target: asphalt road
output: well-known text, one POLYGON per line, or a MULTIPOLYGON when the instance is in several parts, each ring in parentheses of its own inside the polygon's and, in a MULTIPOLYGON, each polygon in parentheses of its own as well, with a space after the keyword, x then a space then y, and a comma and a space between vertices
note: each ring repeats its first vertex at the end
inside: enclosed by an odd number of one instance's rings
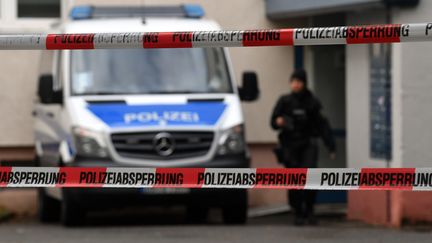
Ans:
POLYGON ((151 213, 121 212, 115 212, 93 215, 89 219, 86 225, 76 228, 66 228, 58 224, 41 224, 33 217, 25 217, 0 224, 0 242, 41 242, 45 243, 56 242, 102 242, 106 243, 115 242, 173 242, 178 243, 185 242, 189 243, 218 242, 246 242, 250 243, 277 242, 364 242, 370 243, 375 242, 430 242, 432 235, 432 230, 429 226, 421 228, 417 227, 399 230, 374 227, 354 222, 346 222, 342 216, 320 216, 320 226, 296 227, 291 224, 292 216, 288 214, 282 214, 270 216, 251 218, 246 226, 226 226, 221 223, 217 212, 213 212, 209 223, 198 225, 185 222, 183 211, 157 210, 151 213))

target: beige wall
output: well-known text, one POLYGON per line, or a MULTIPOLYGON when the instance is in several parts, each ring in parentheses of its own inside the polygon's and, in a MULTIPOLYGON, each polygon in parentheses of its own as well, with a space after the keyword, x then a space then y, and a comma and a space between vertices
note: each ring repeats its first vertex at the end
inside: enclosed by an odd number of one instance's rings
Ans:
POLYGON ((32 106, 36 91, 36 81, 40 51, 0 51, 0 115, 0 146, 25 146, 30 145, 34 142, 32 135, 33 131, 32 110, 32 106))

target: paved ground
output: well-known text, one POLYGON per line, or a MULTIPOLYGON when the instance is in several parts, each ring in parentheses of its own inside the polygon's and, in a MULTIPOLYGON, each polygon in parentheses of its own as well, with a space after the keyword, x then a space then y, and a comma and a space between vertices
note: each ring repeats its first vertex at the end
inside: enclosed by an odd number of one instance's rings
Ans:
POLYGON ((184 213, 180 210, 159 210, 138 213, 125 211, 92 215, 85 226, 77 228, 65 228, 57 224, 45 225, 38 223, 34 217, 28 216, 0 224, 0 242, 78 242, 82 243, 89 242, 177 242, 197 243, 208 242, 269 242, 365 242, 369 243, 376 242, 430 242, 432 232, 429 227, 397 230, 373 227, 353 222, 346 222, 342 216, 321 216, 321 224, 317 227, 296 227, 291 225, 292 217, 289 213, 270 216, 252 218, 246 226, 226 226, 221 224, 218 212, 213 212, 209 223, 201 225, 195 225, 187 224, 184 219, 184 213))
POLYGON ((322 214, 322 212, 344 212, 336 208, 321 210, 320 220, 321 224, 317 227, 296 227, 291 224, 292 216, 287 213, 269 216, 255 217, 263 212, 256 210, 246 226, 226 226, 221 223, 220 212, 212 210, 208 224, 197 225, 188 224, 185 219, 185 212, 181 209, 172 209, 158 208, 143 210, 127 210, 93 214, 89 218, 87 224, 78 228, 65 228, 57 224, 40 224, 36 219, 35 190, 7 190, 0 193, 0 201, 2 205, 12 211, 16 217, 0 224, 0 243, 39 242, 47 243, 54 242, 102 242, 106 243, 115 242, 173 242, 178 243, 185 242, 189 243, 200 242, 245 242, 249 243, 258 242, 262 243, 297 242, 359 242, 363 243, 382 242, 430 242, 432 235, 432 226, 428 225, 405 228, 399 230, 368 226, 357 222, 346 222, 342 213, 336 214, 322 214))

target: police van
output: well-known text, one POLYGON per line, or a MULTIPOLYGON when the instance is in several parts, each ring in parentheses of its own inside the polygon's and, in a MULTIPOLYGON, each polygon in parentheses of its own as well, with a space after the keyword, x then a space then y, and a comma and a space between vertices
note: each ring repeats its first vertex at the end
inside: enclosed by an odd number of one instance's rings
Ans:
MULTIPOLYGON (((254 101, 259 95, 257 77, 254 72, 244 72, 241 88, 237 86, 227 50, 223 48, 182 48, 178 49, 131 49, 42 51, 40 73, 38 83, 38 97, 34 107, 36 160, 38 166, 71 167, 196 167, 229 168, 249 167, 249 155, 244 136, 244 121, 241 108, 241 101, 254 101)), ((167 206, 180 205, 186 206, 189 218, 196 220, 204 220, 210 207, 222 208, 223 221, 227 223, 245 223, 247 216, 247 190, 203 189, 149 189, 79 188, 42 188, 39 192, 39 219, 44 222, 59 220, 67 226, 82 223, 87 212, 100 209, 147 205, 167 206)), ((71 10, 71 19, 56 26, 50 33, 145 32, 207 31, 220 29, 214 21, 202 18, 204 12, 200 6, 192 5, 183 6, 113 7, 78 6, 71 10)))

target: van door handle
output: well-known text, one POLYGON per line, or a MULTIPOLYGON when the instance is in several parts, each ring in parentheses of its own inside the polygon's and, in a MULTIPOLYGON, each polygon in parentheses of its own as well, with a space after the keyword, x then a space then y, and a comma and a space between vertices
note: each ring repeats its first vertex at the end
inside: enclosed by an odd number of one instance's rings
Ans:
POLYGON ((48 117, 53 118, 54 117, 54 113, 50 112, 47 112, 45 113, 48 117))
POLYGON ((32 116, 35 117, 38 115, 37 111, 35 110, 32 111, 32 116))

